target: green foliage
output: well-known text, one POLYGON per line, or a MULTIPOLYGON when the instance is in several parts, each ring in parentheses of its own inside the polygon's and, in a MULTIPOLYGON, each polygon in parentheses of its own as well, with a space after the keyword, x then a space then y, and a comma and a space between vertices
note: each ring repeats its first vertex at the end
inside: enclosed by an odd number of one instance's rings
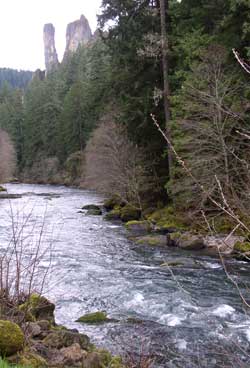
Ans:
POLYGON ((25 71, 21 70, 19 71, 14 69, 6 68, 0 68, 0 91, 6 84, 6 83, 11 87, 15 89, 16 88, 21 89, 25 89, 30 81, 31 81, 33 73, 29 71, 25 71))
MULTIPOLYGON (((25 366, 21 365, 17 365, 9 364, 7 361, 0 358, 0 368, 25 368, 25 366)), ((28 366, 26 366, 26 368, 30 367, 28 366)))

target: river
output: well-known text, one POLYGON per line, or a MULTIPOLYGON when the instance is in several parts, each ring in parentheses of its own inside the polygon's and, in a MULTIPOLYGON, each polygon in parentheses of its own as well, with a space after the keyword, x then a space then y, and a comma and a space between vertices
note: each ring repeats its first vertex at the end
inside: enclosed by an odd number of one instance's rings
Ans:
MULTIPOLYGON (((154 359, 154 367, 172 368, 177 367, 248 367, 250 363, 250 320, 243 306, 237 291, 227 277, 219 260, 199 253, 190 253, 180 250, 142 246, 137 246, 127 238, 125 229, 121 224, 108 222, 100 216, 86 216, 78 212, 84 204, 102 204, 103 198, 95 193, 61 186, 13 184, 7 184, 8 193, 22 194, 21 198, 8 200, 0 199, 0 249, 6 247, 11 235, 11 217, 17 218, 23 229, 32 229, 33 239, 38 237, 42 228, 42 240, 46 245, 51 244, 51 252, 42 257, 39 267, 44 270, 49 264, 51 268, 44 292, 56 305, 56 323, 87 333, 95 344, 109 349, 115 354, 133 351, 133 355, 140 354, 150 354, 154 359), (99 325, 84 325, 74 321, 86 313, 102 310, 118 321, 99 325), (163 261, 179 260, 186 262, 183 266, 170 269, 161 266, 163 261)), ((227 259, 226 264, 229 271, 246 296, 250 278, 250 264, 227 259)))

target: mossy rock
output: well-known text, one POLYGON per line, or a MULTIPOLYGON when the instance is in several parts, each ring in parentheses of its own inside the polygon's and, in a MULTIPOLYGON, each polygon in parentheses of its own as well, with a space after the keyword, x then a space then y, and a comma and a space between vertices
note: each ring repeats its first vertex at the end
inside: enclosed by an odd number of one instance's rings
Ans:
POLYGON ((234 246, 234 251, 241 253, 249 253, 250 255, 250 242, 243 242, 237 241, 234 246))
POLYGON ((123 364, 122 365, 122 361, 121 357, 117 356, 112 356, 110 352, 104 349, 96 349, 95 351, 98 355, 100 359, 102 366, 102 367, 115 368, 125 368, 123 364))
POLYGON ((126 222, 134 220, 139 220, 141 216, 141 211, 133 206, 129 204, 121 208, 121 220, 124 222, 126 222))
POLYGON ((0 192, 6 192, 8 190, 2 186, 0 186, 0 192))
POLYGON ((90 324, 98 324, 112 321, 114 321, 108 318, 106 313, 101 311, 99 311, 97 312, 86 314, 82 316, 78 319, 75 321, 78 322, 90 324))
POLYGON ((141 237, 136 240, 136 244, 141 245, 159 246, 165 246, 167 243, 166 236, 162 235, 148 235, 150 236, 145 236, 141 237))
POLYGON ((120 207, 118 208, 116 208, 111 211, 105 215, 104 219, 109 221, 116 220, 120 220, 121 215, 121 211, 120 207))
POLYGON ((31 352, 23 352, 25 353, 21 354, 18 360, 20 365, 25 367, 40 368, 47 368, 48 366, 46 360, 39 355, 35 353, 31 352))
POLYGON ((186 230, 188 227, 184 220, 184 217, 179 214, 178 215, 175 211, 173 207, 169 206, 164 208, 163 208, 153 212, 153 213, 148 216, 147 217, 148 220, 156 225, 156 227, 160 229, 161 230, 168 231, 170 228, 172 233, 172 229, 186 230))
POLYGON ((187 233, 185 233, 180 236, 177 242, 178 247, 187 250, 200 250, 205 248, 205 244, 203 238, 202 238, 199 236, 194 235, 187 233))
POLYGON ((82 210, 101 210, 101 207, 97 205, 91 204, 90 205, 86 205, 82 207, 82 210))
POLYGON ((98 216, 102 215, 102 210, 100 209, 90 209, 86 212, 86 216, 98 216))
POLYGON ((44 340, 43 341, 44 345, 50 348, 55 349, 60 349, 64 347, 68 347, 73 345, 74 344, 79 344, 82 349, 87 350, 89 349, 90 343, 89 337, 87 335, 74 332, 67 330, 55 330, 55 331, 46 336, 44 340))
POLYGON ((27 318, 26 317, 26 321, 46 320, 49 321, 54 324, 54 315, 55 305, 49 301, 49 300, 42 296, 34 293, 35 294, 31 294, 31 295, 25 303, 19 306, 19 310, 23 312, 27 318))
POLYGON ((171 267, 169 268, 174 267, 180 267, 186 265, 182 262, 178 261, 172 261, 168 262, 165 262, 159 266, 164 267, 171 267))
POLYGON ((144 234, 149 233, 152 231, 152 225, 147 221, 140 221, 135 220, 131 221, 128 221, 125 225, 126 229, 132 233, 134 237, 135 236, 139 236, 144 234))
POLYGON ((22 350, 24 343, 24 335, 20 327, 16 324, 10 321, 0 320, 0 356, 5 357, 5 356, 9 356, 15 354, 19 351, 22 350))
POLYGON ((122 200, 119 196, 115 195, 110 198, 106 199, 103 205, 106 210, 109 211, 113 210, 116 206, 117 206, 121 207, 125 205, 124 201, 122 201, 122 200))

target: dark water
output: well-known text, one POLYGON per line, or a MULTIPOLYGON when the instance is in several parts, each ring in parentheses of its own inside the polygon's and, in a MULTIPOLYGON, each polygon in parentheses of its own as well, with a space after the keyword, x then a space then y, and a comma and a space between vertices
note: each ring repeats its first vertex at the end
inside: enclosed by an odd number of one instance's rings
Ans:
MULTIPOLYGON (((46 285, 45 294, 56 303, 56 322, 71 328, 75 328, 89 335, 96 344, 111 349, 115 354, 133 350, 135 355, 139 353, 153 355, 155 360, 154 367, 250 367, 250 321, 236 290, 227 278, 219 260, 200 254, 192 254, 178 250, 140 246, 136 246, 127 239, 123 226, 104 221, 102 217, 88 216, 78 213, 79 208, 86 204, 102 202, 102 198, 95 193, 57 186, 17 185, 8 185, 9 193, 23 193, 22 199, 0 200, 0 247, 6 246, 10 237, 11 210, 25 231, 26 227, 33 233, 32 242, 40 236, 40 230, 43 226, 42 241, 46 244, 52 243, 52 256, 45 254, 39 267, 45 269, 50 263, 52 268, 46 285), (103 309, 110 316, 119 322, 93 326, 82 325, 73 321, 83 314, 103 309), (162 262, 180 259, 185 265, 181 267, 169 269, 161 266, 162 262)), ((250 277, 250 264, 228 260, 227 266, 234 279, 238 281, 243 293, 247 296, 250 277)))

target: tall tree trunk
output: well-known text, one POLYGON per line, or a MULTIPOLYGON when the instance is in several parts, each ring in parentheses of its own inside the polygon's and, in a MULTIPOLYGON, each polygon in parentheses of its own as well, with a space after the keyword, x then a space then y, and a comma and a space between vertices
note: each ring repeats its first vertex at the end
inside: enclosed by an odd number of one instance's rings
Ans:
MULTIPOLYGON (((167 29, 167 21, 166 16, 168 13, 169 7, 168 0, 160 0, 160 8, 161 26, 161 30, 162 64, 163 73, 164 89, 163 94, 164 102, 165 124, 165 129, 166 135, 170 142, 171 135, 170 132, 170 121, 171 117, 170 100, 169 74, 169 68, 168 57, 169 47, 167 29)), ((172 160, 172 153, 171 149, 168 144, 167 148, 168 158, 168 164, 169 178, 171 178, 172 160)))

